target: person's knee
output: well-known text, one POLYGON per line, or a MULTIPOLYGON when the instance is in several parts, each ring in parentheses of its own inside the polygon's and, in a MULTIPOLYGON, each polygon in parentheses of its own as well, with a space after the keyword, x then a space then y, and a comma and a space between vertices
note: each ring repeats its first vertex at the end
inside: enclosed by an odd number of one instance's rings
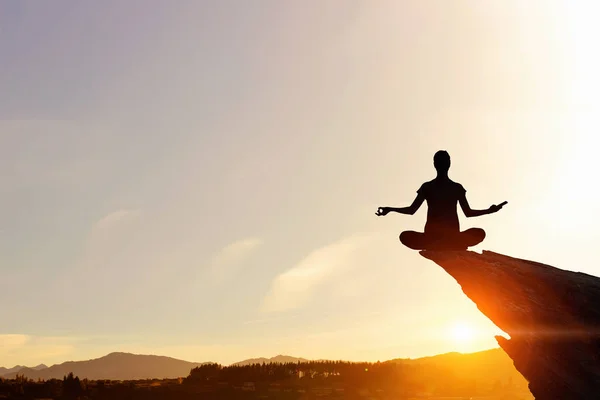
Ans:
POLYGON ((423 235, 413 231, 404 231, 399 235, 399 239, 401 243, 405 246, 414 250, 421 250, 423 243, 422 236, 423 235))
POLYGON ((461 234, 462 239, 460 239, 461 245, 462 246, 470 247, 475 246, 481 243, 485 238, 486 234, 484 230, 480 228, 470 228, 461 234))
POLYGON ((481 243, 485 238, 486 237, 486 233, 483 229, 479 228, 471 228, 468 236, 470 237, 471 246, 481 243))
POLYGON ((399 236, 399 239, 402 244, 406 245, 411 242, 410 237, 411 237, 411 233, 408 231, 403 231, 405 232, 401 232, 399 236))

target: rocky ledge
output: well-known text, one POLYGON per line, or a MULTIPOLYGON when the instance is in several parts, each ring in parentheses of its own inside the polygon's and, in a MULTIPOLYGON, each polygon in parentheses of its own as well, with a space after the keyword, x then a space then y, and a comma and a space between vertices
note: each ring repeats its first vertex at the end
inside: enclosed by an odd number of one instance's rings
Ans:
POLYGON ((457 252, 439 252, 425 251, 420 254, 439 265, 458 282, 465 294, 477 305, 478 309, 509 335, 510 339, 499 336, 495 337, 500 346, 512 359, 516 368, 529 382, 529 388, 536 400, 600 399, 600 278, 583 273, 569 271, 536 262, 519 259, 487 251, 480 254, 471 251, 457 252))

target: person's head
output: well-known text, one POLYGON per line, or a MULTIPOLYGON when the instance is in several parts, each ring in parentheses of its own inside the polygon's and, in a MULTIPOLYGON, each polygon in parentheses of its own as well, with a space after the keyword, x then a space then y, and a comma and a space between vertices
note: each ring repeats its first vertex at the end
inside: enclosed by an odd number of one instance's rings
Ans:
POLYGON ((438 172, 445 173, 447 173, 451 165, 450 156, 447 151, 443 150, 439 150, 441 151, 436 152, 434 156, 434 166, 438 172))

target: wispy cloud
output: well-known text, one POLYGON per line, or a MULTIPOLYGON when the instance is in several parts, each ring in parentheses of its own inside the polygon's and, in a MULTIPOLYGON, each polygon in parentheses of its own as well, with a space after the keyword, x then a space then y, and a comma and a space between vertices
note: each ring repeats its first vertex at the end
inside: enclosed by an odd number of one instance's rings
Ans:
POLYGON ((134 210, 125 209, 121 209, 110 213, 103 217, 98 221, 96 223, 94 228, 98 230, 104 230, 113 227, 119 223, 131 219, 135 218, 141 215, 141 210, 134 209, 134 210))
POLYGON ((25 345, 29 339, 29 335, 17 334, 4 334, 0 336, 0 356, 8 352, 19 348, 25 345))
POLYGON ((94 223, 91 227, 85 245, 84 253, 80 265, 84 268, 90 268, 107 262, 117 249, 122 249, 131 239, 130 228, 132 227, 132 223, 137 222, 142 214, 141 210, 135 209, 119 209, 104 216, 94 223))
POLYGON ((78 338, 46 336, 39 336, 20 334, 0 334, 0 359, 4 367, 11 367, 18 364, 22 365, 33 366, 45 362, 61 359, 73 352, 74 348, 74 343, 78 338))
POLYGON ((272 283, 269 291, 263 300, 262 312, 277 312, 301 307, 310 300, 316 288, 323 283, 344 274, 357 264, 355 257, 358 251, 373 241, 373 235, 362 234, 348 237, 313 251, 295 266, 275 278, 272 283))
POLYGON ((101 287, 106 284, 117 275, 122 276, 122 260, 127 256, 132 242, 136 241, 140 226, 142 211, 138 209, 117 209, 90 223, 89 227, 78 256, 74 262, 72 268, 65 269, 60 272, 60 276, 55 282, 66 290, 85 292, 93 287, 101 287), (94 279, 89 279, 90 274, 97 273, 101 268, 104 273, 95 275, 94 279))
POLYGON ((212 259, 210 270, 212 277, 216 282, 221 283, 230 279, 243 267, 243 261, 254 251, 264 243, 260 238, 246 238, 232 243, 221 249, 212 259))

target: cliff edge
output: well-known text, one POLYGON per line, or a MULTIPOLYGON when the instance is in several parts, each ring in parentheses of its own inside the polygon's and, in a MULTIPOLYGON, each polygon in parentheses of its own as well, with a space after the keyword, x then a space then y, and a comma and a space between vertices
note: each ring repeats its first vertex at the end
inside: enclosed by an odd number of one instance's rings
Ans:
POLYGON ((516 368, 529 382, 529 388, 536 400, 598 399, 600 395, 600 278, 579 272, 573 272, 531 261, 519 259, 487 251, 480 254, 471 251, 457 252, 444 252, 422 251, 421 255, 439 265, 459 283, 463 291, 492 322, 509 335, 510 339, 499 336, 495 337, 500 346, 512 359, 516 368))

